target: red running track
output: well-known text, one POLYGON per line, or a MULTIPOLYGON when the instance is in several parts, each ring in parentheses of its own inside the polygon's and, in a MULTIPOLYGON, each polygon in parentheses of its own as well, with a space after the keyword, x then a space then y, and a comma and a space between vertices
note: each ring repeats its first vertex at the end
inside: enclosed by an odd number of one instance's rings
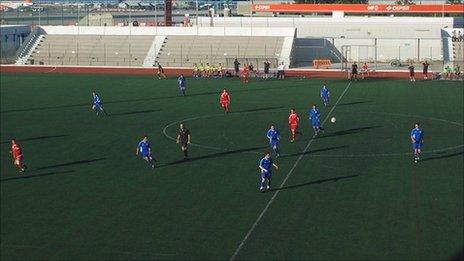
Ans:
MULTIPOLYGON (((38 65, 0 65, 0 73, 48 73, 71 74, 107 74, 130 75, 155 75, 157 71, 157 68, 132 67, 110 67, 88 66, 60 66, 38 65)), ((332 69, 289 69, 285 71, 285 77, 330 78, 348 78, 348 72, 332 69)), ((396 78, 409 79, 409 71, 382 70, 380 71, 370 72, 369 78, 396 78)), ((192 75, 192 69, 186 67, 178 68, 168 67, 163 69, 167 76, 177 76, 181 74, 188 76, 192 75)), ((422 78, 422 72, 416 72, 416 78, 422 78)), ((428 78, 431 79, 433 73, 429 73, 428 78)))

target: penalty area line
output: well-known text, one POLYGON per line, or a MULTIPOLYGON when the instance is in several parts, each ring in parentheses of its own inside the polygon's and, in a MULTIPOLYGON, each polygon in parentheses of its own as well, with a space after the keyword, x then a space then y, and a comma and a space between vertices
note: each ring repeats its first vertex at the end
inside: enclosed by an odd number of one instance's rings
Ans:
MULTIPOLYGON (((316 135, 313 135, 300 155, 292 166, 292 167, 286 175, 284 179, 280 185, 259 215, 258 217, 246 234, 242 240, 229 260, 235 260, 237 256, 243 247, 246 243, 248 239, 255 229, 281 190, 301 160, 309 149, 311 145, 315 139, 316 135)), ((338 104, 347 92, 351 85, 350 81, 332 108, 329 112, 324 120, 321 125, 323 125, 327 121, 334 110, 338 104)))

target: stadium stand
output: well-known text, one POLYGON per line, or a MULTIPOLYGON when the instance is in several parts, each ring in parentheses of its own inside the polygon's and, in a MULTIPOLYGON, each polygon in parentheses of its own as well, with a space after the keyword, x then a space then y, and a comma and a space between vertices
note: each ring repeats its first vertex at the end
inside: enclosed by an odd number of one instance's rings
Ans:
POLYGON ((119 66, 123 65, 136 66, 142 66, 146 56, 153 41, 154 36, 109 35, 44 35, 28 60, 28 64, 59 65, 72 65, 119 66))
POLYGON ((459 65, 457 66, 464 67, 464 28, 446 28, 442 30, 443 40, 443 60, 444 64, 451 66, 459 65))
POLYGON ((464 41, 462 41, 462 37, 459 41, 459 39, 456 40, 452 40, 452 55, 451 59, 454 63, 454 65, 458 65, 462 67, 464 67, 464 41))
POLYGON ((248 63, 261 64, 267 59, 273 59, 278 55, 279 57, 282 50, 282 46, 284 42, 284 37, 271 37, 225 36, 221 37, 213 36, 168 36, 163 47, 157 57, 156 61, 167 66, 176 67, 193 66, 194 63, 204 63, 217 64, 221 63, 228 66, 231 59, 239 58, 248 63))
POLYGON ((171 67, 189 67, 196 63, 210 63, 216 65, 220 63, 229 68, 233 65, 233 59, 238 58, 241 63, 253 63, 257 69, 267 58, 275 67, 278 62, 284 62, 286 67, 290 66, 293 47, 295 28, 281 28, 277 29, 264 28, 254 29, 232 28, 204 28, 199 29, 175 27, 171 28, 153 28, 144 27, 78 27, 44 26, 36 30, 21 52, 17 60, 17 64, 51 65, 109 66, 122 66, 151 67, 157 63, 171 67))

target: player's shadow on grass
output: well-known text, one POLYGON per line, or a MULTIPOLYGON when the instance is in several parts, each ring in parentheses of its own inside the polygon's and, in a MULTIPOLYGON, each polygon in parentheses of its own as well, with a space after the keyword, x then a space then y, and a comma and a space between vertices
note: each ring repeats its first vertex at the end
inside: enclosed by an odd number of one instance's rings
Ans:
POLYGON ((303 152, 291 154, 286 154, 281 156, 280 158, 282 158, 296 156, 311 154, 319 152, 334 150, 339 149, 350 147, 348 145, 344 145, 342 146, 338 146, 330 147, 319 149, 313 150, 309 150, 303 153, 303 152))
MULTIPOLYGON (((189 94, 187 90, 187 96, 177 95, 143 98, 122 100, 110 101, 103 101, 103 104, 111 104, 132 102, 147 101, 161 100, 172 99, 184 99, 187 97, 203 96, 212 95, 218 95, 219 97, 220 92, 216 91, 212 92, 204 92, 189 94)), ((68 108, 79 107, 84 107, 88 106, 89 108, 93 105, 90 101, 85 103, 72 104, 66 105, 50 106, 30 108, 20 109, 15 109, 0 111, 0 113, 20 112, 31 111, 35 111, 48 110, 68 108)), ((284 85, 282 86, 267 88, 258 88, 239 90, 234 90, 233 93, 242 92, 249 92, 266 91, 274 89, 287 89, 295 87, 301 87, 299 86, 288 86, 284 85)))
MULTIPOLYGON (((64 137, 68 136, 70 135, 51 135, 47 136, 43 136, 33 137, 27 138, 17 139, 18 142, 22 142, 38 140, 48 139, 64 137)), ((0 143, 3 144, 4 144, 12 142, 9 140, 8 141, 4 141, 0 143)))
POLYGON ((161 111, 160 109, 156 109, 154 110, 147 110, 133 111, 127 112, 115 113, 109 114, 112 116, 119 116, 130 115, 139 114, 155 112, 161 111))
POLYGON ((337 104, 337 106, 345 106, 354 105, 367 103, 371 103, 373 101, 358 101, 354 102, 350 102, 342 103, 337 104))
MULTIPOLYGON (((122 100, 106 101, 102 104, 111 104, 124 103, 146 101, 161 100, 170 99, 181 98, 183 99, 187 97, 203 96, 212 95, 220 95, 220 91, 215 91, 213 92, 205 92, 189 94, 188 92, 186 96, 177 95, 156 97, 141 98, 122 100)), ((12 109, 8 110, 0 111, 0 113, 22 112, 31 111, 36 111, 53 109, 57 109, 77 107, 84 107, 88 106, 90 108, 92 104, 90 101, 86 103, 72 104, 67 105, 51 106, 40 107, 19 109, 12 109)), ((281 89, 285 88, 286 89, 294 87, 300 87, 298 86, 278 86, 280 87, 261 88, 238 90, 234 90, 233 93, 244 92, 267 91, 271 89, 281 89)))
POLYGON ((308 182, 300 184, 285 186, 281 188, 276 188, 268 190, 271 191, 284 190, 289 189, 298 188, 300 187, 312 185, 325 183, 330 182, 336 182, 340 180, 349 179, 354 178, 360 176, 358 175, 349 175, 347 176, 343 176, 331 178, 324 179, 308 182))
POLYGON ((106 160, 106 158, 98 158, 94 159, 90 159, 86 160, 75 161, 59 164, 47 166, 37 168, 36 170, 40 170, 52 168, 58 167, 62 167, 66 166, 75 165, 86 164, 99 161, 106 160))
POLYGON ((318 136, 318 139, 330 137, 348 135, 355 134, 363 132, 367 130, 369 130, 384 127, 382 126, 366 126, 368 127, 363 127, 353 128, 345 130, 328 133, 324 135, 320 136, 318 136))
POLYGON ((232 111, 231 114, 236 113, 253 112, 257 111, 261 111, 272 110, 284 108, 281 106, 276 106, 274 107, 267 107, 251 109, 246 110, 232 111))
POLYGON ((71 173, 75 171, 73 170, 69 170, 67 171, 55 171, 37 174, 33 174, 29 175, 28 172, 23 173, 18 176, 10 177, 1 179, 0 181, 5 181, 22 179, 26 179, 40 177, 53 175, 71 173))
POLYGON ((56 106, 52 106, 38 107, 33 108, 15 109, 1 111, 1 113, 20 112, 32 111, 36 111, 52 109, 59 109, 64 108, 79 107, 88 106, 89 108, 91 107, 91 103, 83 103, 79 104, 63 105, 56 106))
MULTIPOLYGON (((84 107, 88 106, 90 108, 92 104, 91 102, 87 102, 89 103, 71 104, 67 105, 51 106, 39 107, 33 108, 17 109, 5 110, 0 112, 2 113, 19 112, 32 111, 36 111, 53 109, 57 109, 77 107, 84 107)), ((175 96, 165 96, 159 97, 141 98, 122 100, 108 101, 104 101, 103 105, 108 104, 113 104, 122 103, 135 102, 144 101, 161 100, 165 99, 180 98, 184 96, 177 95, 175 96)), ((204 92, 202 93, 192 94, 188 94, 187 97, 197 96, 210 95, 215 94, 219 95, 219 92, 204 92)))
POLYGON ((435 156, 424 158, 420 161, 423 161, 437 160, 449 158, 457 156, 462 155, 464 154, 464 151, 459 151, 461 152, 455 152, 455 153, 437 156, 435 156))
POLYGON ((221 152, 211 154, 195 157, 189 158, 186 160, 180 160, 160 165, 159 167, 164 167, 174 165, 191 162, 193 161, 220 157, 233 154, 246 152, 258 150, 261 150, 268 147, 266 146, 262 146, 260 147, 255 147, 242 149, 234 150, 223 151, 221 152))

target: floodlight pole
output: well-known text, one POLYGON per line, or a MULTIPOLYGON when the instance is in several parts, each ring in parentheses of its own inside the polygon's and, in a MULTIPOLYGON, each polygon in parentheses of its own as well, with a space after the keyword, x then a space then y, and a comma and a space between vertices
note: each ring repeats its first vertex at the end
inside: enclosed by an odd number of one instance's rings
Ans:
POLYGON ((157 11, 157 1, 155 0, 155 26, 158 26, 158 22, 157 11))
POLYGON ((40 27, 41 24, 41 12, 40 1, 39 3, 38 10, 39 14, 38 23, 40 27))
POLYGON ((196 24, 198 28, 199 22, 199 17, 198 19, 199 11, 199 5, 198 0, 196 0, 196 24))

